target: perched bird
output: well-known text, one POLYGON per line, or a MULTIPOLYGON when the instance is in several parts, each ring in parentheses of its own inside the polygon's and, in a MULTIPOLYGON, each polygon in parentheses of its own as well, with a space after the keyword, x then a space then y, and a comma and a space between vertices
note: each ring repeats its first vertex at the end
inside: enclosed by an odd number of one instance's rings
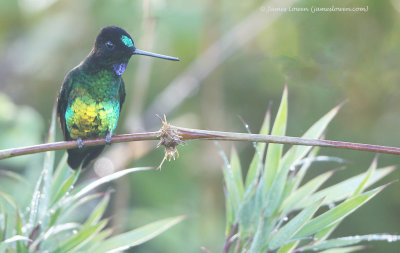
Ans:
POLYGON ((145 55, 179 62, 178 58, 157 54, 140 50, 136 48, 131 37, 126 31, 119 27, 113 26, 107 26, 102 29, 97 37, 93 48, 87 57, 77 66, 67 73, 58 96, 57 105, 57 111, 60 124, 65 140, 77 140, 79 144, 78 148, 68 149, 68 164, 73 169, 77 169, 82 163, 82 168, 87 167, 91 161, 97 157, 101 153, 105 146, 84 147, 82 139, 101 137, 105 137, 106 143, 111 145, 111 137, 116 129, 121 109, 125 99, 125 91, 124 82, 121 76, 124 72, 132 55, 145 55))

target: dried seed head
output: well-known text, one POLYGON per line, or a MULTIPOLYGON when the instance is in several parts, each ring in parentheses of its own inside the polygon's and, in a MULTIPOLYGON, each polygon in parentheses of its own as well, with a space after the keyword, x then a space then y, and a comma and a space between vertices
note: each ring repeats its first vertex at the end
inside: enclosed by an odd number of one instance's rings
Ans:
POLYGON ((162 124, 159 137, 160 139, 159 143, 157 144, 157 148, 161 146, 164 146, 165 150, 165 154, 163 159, 161 163, 157 168, 160 169, 165 160, 171 161, 172 157, 175 161, 175 154, 177 158, 179 158, 179 154, 177 149, 176 148, 178 145, 183 144, 182 138, 179 134, 179 131, 173 126, 169 124, 168 125, 165 114, 163 118, 161 118, 158 114, 157 117, 161 120, 162 124))

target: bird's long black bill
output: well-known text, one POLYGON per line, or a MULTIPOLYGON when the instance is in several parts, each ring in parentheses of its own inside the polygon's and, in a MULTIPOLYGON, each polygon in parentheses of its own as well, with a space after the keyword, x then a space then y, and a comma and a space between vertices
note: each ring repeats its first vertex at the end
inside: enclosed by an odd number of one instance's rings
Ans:
POLYGON ((142 55, 144 55, 159 58, 169 60, 176 61, 180 61, 180 59, 175 57, 168 56, 154 53, 145 51, 144 50, 140 50, 135 48, 133 52, 133 54, 142 55))

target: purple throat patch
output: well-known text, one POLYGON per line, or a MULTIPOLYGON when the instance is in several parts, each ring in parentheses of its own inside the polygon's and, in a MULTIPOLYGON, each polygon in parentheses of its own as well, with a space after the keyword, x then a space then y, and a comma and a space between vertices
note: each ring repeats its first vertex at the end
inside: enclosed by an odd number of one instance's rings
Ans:
POLYGON ((120 75, 119 76, 123 74, 126 69, 127 65, 127 63, 121 63, 119 64, 113 64, 114 72, 115 70, 116 75, 120 75))

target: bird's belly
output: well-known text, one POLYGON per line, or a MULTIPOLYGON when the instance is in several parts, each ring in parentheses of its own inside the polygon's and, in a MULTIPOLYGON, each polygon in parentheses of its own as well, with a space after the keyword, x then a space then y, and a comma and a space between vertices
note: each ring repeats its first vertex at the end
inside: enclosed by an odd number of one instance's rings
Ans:
POLYGON ((108 131, 113 132, 117 125, 119 116, 120 106, 118 100, 114 100, 98 102, 92 99, 83 99, 78 97, 68 106, 65 114, 66 124, 68 130, 72 139, 82 138, 86 138, 105 137, 108 131))

